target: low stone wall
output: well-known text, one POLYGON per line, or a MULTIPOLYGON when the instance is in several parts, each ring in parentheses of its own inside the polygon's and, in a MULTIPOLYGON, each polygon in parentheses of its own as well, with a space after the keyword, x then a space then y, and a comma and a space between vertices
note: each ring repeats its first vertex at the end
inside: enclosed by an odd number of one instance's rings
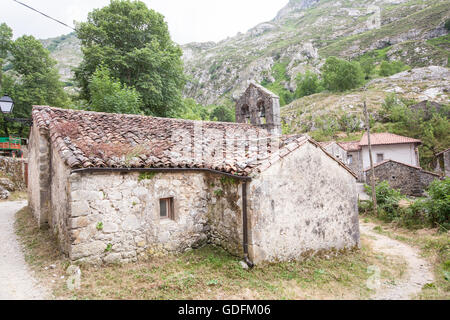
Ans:
POLYGON ((2 174, 13 182, 15 186, 16 190, 22 190, 20 191, 26 190, 26 167, 27 159, 23 159, 7 157, 0 157, 0 178, 2 174))
MULTIPOLYGON (((393 161, 389 161, 374 168, 376 183, 379 183, 386 180, 392 188, 400 190, 404 194, 412 196, 423 196, 425 191, 434 180, 440 179, 440 176, 423 170, 419 168, 409 166, 393 161)), ((366 170, 366 179, 368 183, 371 183, 372 173, 371 175, 371 170, 366 170)))

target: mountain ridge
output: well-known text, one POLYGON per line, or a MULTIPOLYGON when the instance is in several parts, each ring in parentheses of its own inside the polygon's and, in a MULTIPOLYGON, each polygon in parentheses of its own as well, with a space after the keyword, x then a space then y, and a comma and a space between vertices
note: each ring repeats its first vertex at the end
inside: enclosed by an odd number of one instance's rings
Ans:
MULTIPOLYGON (((448 32, 444 27, 444 22, 450 18, 450 2, 441 0, 371 0, 338 1, 322 0, 290 0, 286 6, 279 10, 272 20, 260 23, 247 31, 217 42, 189 43, 182 46, 186 73, 189 80, 184 92, 185 96, 194 98, 201 104, 231 104, 242 92, 250 80, 269 84, 274 83, 278 75, 282 77, 278 85, 284 90, 294 91, 296 86, 295 76, 310 69, 318 73, 325 58, 332 55, 348 58, 354 58, 373 50, 383 50, 387 60, 400 60, 413 67, 426 67, 431 65, 448 66, 448 32), (445 36, 441 43, 430 43, 430 39, 438 39, 445 36), (379 17, 379 27, 375 24, 379 17)), ((62 41, 58 38, 43 40, 47 48, 52 49, 52 54, 58 61, 58 67, 63 80, 70 85, 71 69, 81 61, 81 52, 78 39, 72 34, 62 41)))

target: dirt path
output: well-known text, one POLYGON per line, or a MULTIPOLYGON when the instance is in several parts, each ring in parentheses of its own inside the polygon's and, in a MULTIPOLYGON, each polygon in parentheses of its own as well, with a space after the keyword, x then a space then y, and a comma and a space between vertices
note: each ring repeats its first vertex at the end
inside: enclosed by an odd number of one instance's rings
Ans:
POLYGON ((401 242, 379 234, 372 229, 377 225, 369 223, 360 223, 361 233, 367 235, 374 251, 382 253, 389 256, 401 256, 408 264, 405 276, 394 283, 382 284, 372 299, 379 300, 407 300, 411 299, 420 292, 423 286, 434 281, 434 277, 430 264, 420 257, 419 250, 401 242))
POLYGON ((26 201, 20 202, 0 202, 0 300, 43 300, 47 295, 46 291, 38 286, 36 281, 29 270, 25 261, 21 246, 18 242, 14 230, 15 213, 27 205, 26 201))

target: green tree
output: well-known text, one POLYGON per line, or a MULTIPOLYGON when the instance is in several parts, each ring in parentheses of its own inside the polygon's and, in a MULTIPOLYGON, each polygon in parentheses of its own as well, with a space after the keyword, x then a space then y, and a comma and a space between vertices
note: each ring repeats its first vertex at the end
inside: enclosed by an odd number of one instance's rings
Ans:
POLYGON ((2 86, 2 79, 3 69, 4 63, 8 55, 8 53, 10 49, 12 41, 11 41, 13 33, 12 34, 12 29, 8 27, 4 22, 0 26, 0 89, 2 86))
POLYGON ((344 91, 352 89, 361 86, 364 82, 364 73, 359 63, 357 62, 349 62, 345 60, 340 59, 336 57, 329 57, 321 68, 323 81, 326 88, 331 91, 344 91))
MULTIPOLYGON (((32 105, 49 105, 57 107, 65 107, 68 102, 68 98, 59 79, 58 73, 55 67, 56 63, 50 56, 48 51, 42 46, 41 42, 30 36, 22 36, 12 43, 10 48, 13 76, 4 78, 2 89, 4 92, 8 92, 13 99, 15 104, 14 111, 14 117, 30 118, 31 114, 32 105)), ((14 123, 7 126, 20 135, 26 134, 25 126, 14 123)))
POLYGON ((212 111, 210 116, 210 120, 214 121, 227 122, 234 122, 235 120, 235 115, 232 109, 222 105, 218 106, 216 106, 212 111))
POLYGON ((183 102, 183 108, 178 113, 175 117, 177 118, 191 120, 209 120, 210 115, 207 109, 203 106, 197 103, 194 99, 190 98, 186 98, 183 102))
POLYGON ((129 87, 125 84, 123 85, 117 80, 112 78, 108 69, 104 66, 100 66, 93 75, 89 85, 89 89, 91 93, 91 99, 89 108, 94 111, 112 113, 135 114, 140 113, 141 100, 140 95, 134 88, 129 87))
POLYGON ((365 57, 360 60, 360 64, 363 71, 365 75, 365 79, 368 80, 369 80, 375 68, 375 59, 371 57, 365 57))
POLYGON ((309 70, 304 74, 298 74, 296 78, 297 86, 295 93, 295 98, 299 98, 321 92, 323 89, 321 82, 318 75, 309 70))
POLYGON ((78 24, 76 33, 82 44, 83 60, 79 67, 75 69, 75 77, 81 89, 81 98, 91 101, 91 92, 89 88, 89 81, 99 65, 104 65, 111 71, 111 76, 129 87, 134 87, 140 93, 143 103, 141 109, 146 115, 167 116, 173 116, 183 107, 181 92, 185 83, 185 78, 183 73, 182 52, 179 46, 171 40, 167 25, 162 15, 150 9, 141 1, 117 0, 112 0, 109 5, 101 9, 96 9, 89 13, 87 22, 78 24))

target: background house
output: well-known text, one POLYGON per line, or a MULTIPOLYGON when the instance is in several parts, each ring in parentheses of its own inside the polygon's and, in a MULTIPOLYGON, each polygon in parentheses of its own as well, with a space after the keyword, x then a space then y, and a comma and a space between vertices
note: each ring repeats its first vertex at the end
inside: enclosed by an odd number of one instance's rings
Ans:
MULTIPOLYGON (((412 196, 423 196, 425 191, 433 181, 440 178, 438 174, 426 171, 419 167, 418 167, 392 160, 387 160, 376 164, 374 168, 376 183, 379 183, 385 181, 389 182, 390 187, 399 190, 404 194, 412 196)), ((370 183, 372 178, 371 169, 367 168, 365 172, 367 182, 370 183)))
MULTIPOLYGON (((418 147, 421 143, 421 140, 397 135, 389 133, 375 133, 371 134, 372 156, 375 164, 380 163, 386 160, 393 160, 413 166, 420 166, 418 147)), ((361 150, 362 167, 365 169, 370 167, 369 151, 367 134, 365 134, 359 143, 361 150)))
MULTIPOLYGON (((416 139, 397 135, 389 133, 375 133, 371 135, 372 153, 376 182, 388 181, 391 187, 401 190, 405 194, 415 196, 422 196, 432 181, 438 179, 439 175, 424 170, 420 167, 419 154, 418 148, 422 141, 416 139)), ((347 164, 358 176, 358 182, 371 183, 371 176, 370 159, 367 134, 359 141, 337 143, 347 154, 347 164)))
MULTIPOLYGON (((387 160, 392 160, 412 166, 420 167, 418 147, 421 143, 421 141, 416 139, 397 135, 389 133, 376 133, 371 134, 372 154, 374 164, 382 163, 387 160)), ((347 154, 347 164, 358 176, 358 180, 361 182, 366 182, 365 173, 370 166, 370 160, 367 135, 365 133, 360 141, 344 142, 337 143, 347 154)))

